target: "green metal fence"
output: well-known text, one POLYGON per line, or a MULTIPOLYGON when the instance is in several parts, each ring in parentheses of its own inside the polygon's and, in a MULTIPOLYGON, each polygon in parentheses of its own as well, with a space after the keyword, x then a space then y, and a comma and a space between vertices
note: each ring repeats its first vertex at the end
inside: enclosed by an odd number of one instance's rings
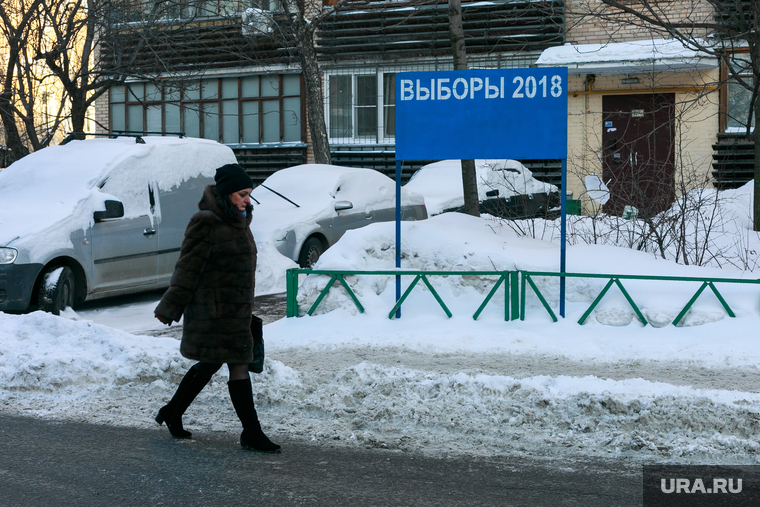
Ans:
POLYGON ((714 283, 743 284, 760 284, 760 280, 722 278, 692 277, 649 276, 645 275, 628 275, 573 273, 538 272, 521 271, 520 304, 520 320, 525 320, 526 296, 526 287, 529 285, 553 320, 558 321, 556 316, 533 280, 533 277, 595 278, 608 279, 608 282, 579 320, 578 324, 583 324, 588 317, 607 293, 613 284, 617 286, 632 308, 642 324, 647 326, 648 322, 633 299, 620 280, 643 280, 677 282, 702 282, 700 287, 677 316, 672 323, 675 327, 681 321, 688 311, 707 287, 711 289, 729 316, 735 317, 734 313, 716 287, 714 283))
POLYGON ((287 317, 298 317, 297 293, 298 289, 298 275, 303 274, 309 275, 313 274, 331 276, 330 280, 306 313, 311 316, 324 298, 334 285, 337 280, 351 298, 360 313, 364 313, 364 308, 345 279, 346 276, 388 276, 415 277, 387 315, 391 319, 421 280, 449 318, 453 315, 428 278, 432 276, 493 276, 498 277, 493 287, 477 310, 473 315, 473 320, 477 319, 496 293, 499 288, 503 283, 505 292, 504 315, 505 320, 516 320, 519 314, 518 297, 518 271, 429 271, 407 270, 355 271, 329 270, 317 270, 295 268, 287 270, 287 317))
POLYGON ((645 325, 649 324, 638 306, 620 280, 634 280, 676 282, 701 282, 700 287, 673 321, 672 325, 677 325, 708 286, 731 318, 736 316, 715 285, 716 283, 739 284, 760 284, 760 279, 747 279, 629 275, 581 273, 568 273, 525 271, 435 271, 401 270, 360 271, 295 269, 287 270, 287 317, 298 317, 297 291, 299 274, 310 274, 330 276, 330 280, 306 313, 311 316, 336 282, 340 283, 355 304, 361 314, 365 309, 344 277, 349 276, 390 276, 415 277, 387 315, 391 319, 421 280, 449 318, 453 315, 428 278, 435 276, 491 276, 499 277, 473 316, 474 321, 478 318, 503 283, 505 292, 504 311, 504 320, 526 320, 526 298, 527 286, 531 288, 552 319, 557 323, 558 318, 532 278, 537 277, 594 278, 606 279, 609 281, 579 320, 578 324, 583 324, 612 286, 616 285, 631 306, 639 320, 645 325))

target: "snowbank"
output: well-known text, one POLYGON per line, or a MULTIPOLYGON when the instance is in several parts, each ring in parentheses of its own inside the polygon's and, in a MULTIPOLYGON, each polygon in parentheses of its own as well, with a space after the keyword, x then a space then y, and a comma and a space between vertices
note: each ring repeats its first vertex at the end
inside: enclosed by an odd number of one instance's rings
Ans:
MULTIPOLYGON (((519 236, 505 224, 456 213, 446 213, 422 222, 402 223, 402 268, 413 270, 455 270, 488 271, 517 270, 559 272, 559 247, 554 243, 519 236)), ((567 272, 725 278, 754 278, 743 272, 682 265, 656 258, 644 252, 619 247, 579 245, 567 249, 567 272)), ((380 223, 349 232, 319 260, 314 269, 389 270, 395 267, 395 231, 393 223, 380 223)), ((699 288, 700 282, 661 282, 624 280, 623 284, 648 320, 656 327, 668 326, 699 288)), ((473 315, 495 283, 497 276, 473 276, 431 277, 431 282, 453 313, 473 315)), ((395 283, 392 276, 349 276, 349 282, 369 314, 387 315, 395 302, 395 283)), ((616 326, 639 325, 634 312, 619 290, 612 288, 589 319, 593 322, 616 326)), ((577 321, 601 291, 608 280, 599 278, 572 278, 567 281, 568 318, 577 321)), ((757 315, 757 286, 748 284, 718 284, 719 289, 738 316, 757 315)), ((692 326, 723 319, 726 314, 713 294, 705 292, 686 316, 684 325, 692 326)), ((313 275, 306 278, 299 289, 298 300, 302 313, 309 309, 328 281, 329 277, 313 275)), ((331 290, 315 312, 322 313, 341 308, 351 312, 357 311, 353 302, 341 287, 331 290)), ((557 312, 559 301, 559 278, 535 279, 540 290, 557 312)), ((421 282, 404 305, 412 313, 434 301, 421 282)), ((527 300, 529 320, 549 318, 535 294, 529 289, 527 300)), ((504 291, 499 289, 490 305, 497 309, 504 306, 504 291)), ((405 288, 411 281, 408 277, 403 284, 405 288)))
POLYGON ((299 267, 295 262, 281 254, 276 248, 272 241, 265 235, 257 233, 254 237, 257 249, 257 257, 255 295, 260 296, 285 292, 286 288, 286 270, 299 267))
MULTIPOLYGON (((718 191, 714 189, 697 189, 679 197, 669 209, 653 218, 651 223, 655 226, 661 240, 661 245, 649 222, 639 219, 629 219, 601 214, 594 216, 568 216, 567 223, 568 245, 608 245, 643 251, 654 257, 665 257, 671 261, 721 268, 715 276, 724 276, 728 273, 745 272, 743 276, 757 278, 751 272, 760 267, 760 234, 752 230, 753 182, 751 181, 737 189, 718 191)), ((501 223, 509 228, 558 244, 560 239, 560 219, 552 221, 538 220, 517 220, 501 223)))
MULTIPOLYGON (((304 437, 316 441, 429 452, 489 455, 520 452, 543 455, 577 454, 632 457, 637 459, 677 462, 707 462, 758 463, 759 443, 757 437, 760 394, 720 389, 703 389, 637 379, 613 380, 592 376, 540 375, 521 378, 503 374, 436 372, 432 354, 425 369, 361 362, 331 368, 341 351, 362 350, 328 345, 336 325, 325 317, 293 319, 268 326, 265 331, 270 346, 264 374, 255 376, 254 391, 262 420, 270 433, 304 437), (289 337, 311 342, 304 354, 323 359, 299 371, 271 357, 287 358, 289 348, 300 345, 289 337), (310 337, 297 333, 307 320, 310 337)), ((86 321, 73 321, 41 313, 22 316, 0 315, 0 408, 29 415, 144 427, 154 425, 152 415, 169 397, 190 362, 179 358, 176 339, 134 336, 86 321)), ((228 403, 224 375, 218 374, 185 416, 185 425, 192 430, 239 432, 239 425, 228 403)), ((432 325, 413 321, 405 328, 408 336, 439 354, 451 348, 455 336, 459 342, 459 357, 478 361, 479 337, 467 336, 465 321, 432 325)), ((358 331, 371 322, 360 319, 345 333, 366 341, 376 350, 387 348, 389 359, 421 354, 385 343, 380 336, 358 331)), ((585 351, 593 334, 563 338, 585 351)), ((508 350, 515 336, 497 322, 503 343, 502 350, 508 350)), ((621 339, 629 345, 638 345, 635 335, 608 338, 610 343, 621 339)), ((541 334, 522 334, 526 341, 541 334)))
POLYGON ((115 385, 131 382, 151 382, 160 378, 167 378, 192 364, 178 356, 177 341, 169 338, 153 338, 133 335, 87 321, 82 322, 59 318, 43 312, 35 312, 28 315, 7 315, 0 312, 0 385, 7 390, 29 390, 50 391, 63 387, 111 384, 115 385))

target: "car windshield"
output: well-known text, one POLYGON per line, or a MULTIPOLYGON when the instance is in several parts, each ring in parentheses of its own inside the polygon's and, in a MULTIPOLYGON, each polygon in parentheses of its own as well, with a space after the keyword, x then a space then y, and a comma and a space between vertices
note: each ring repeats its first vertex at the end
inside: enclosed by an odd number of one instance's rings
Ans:
POLYGON ((383 174, 371 169, 351 168, 314 164, 307 164, 277 171, 252 192, 252 196, 268 209, 285 211, 294 208, 294 202, 303 210, 325 209, 332 210, 335 201, 346 200, 352 202, 355 210, 390 208, 395 207, 395 183, 383 174))
POLYGON ((292 204, 296 207, 300 207, 300 205, 299 205, 290 199, 279 192, 271 188, 265 184, 261 184, 260 186, 267 190, 268 190, 273 193, 279 197, 292 204))

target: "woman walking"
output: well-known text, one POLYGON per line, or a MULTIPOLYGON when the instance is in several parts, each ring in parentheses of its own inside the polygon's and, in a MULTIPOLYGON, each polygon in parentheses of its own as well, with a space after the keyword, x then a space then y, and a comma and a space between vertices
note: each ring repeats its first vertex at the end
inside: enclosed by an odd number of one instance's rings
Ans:
POLYGON ((243 426, 240 442, 244 449, 273 453, 280 451, 280 446, 272 443, 262 431, 253 402, 252 388, 247 366, 253 359, 253 342, 250 329, 253 306, 256 262, 256 248, 250 228, 252 207, 248 198, 253 186, 252 180, 238 164, 227 164, 216 170, 215 184, 206 187, 199 205, 200 211, 192 217, 187 228, 170 286, 155 309, 155 318, 168 325, 184 316, 180 353, 186 358, 199 361, 185 375, 170 402, 160 409, 155 419, 160 424, 165 423, 174 438, 190 438, 192 434, 183 428, 182 416, 192 402, 223 364, 227 363, 229 374, 228 388, 234 408, 243 426))

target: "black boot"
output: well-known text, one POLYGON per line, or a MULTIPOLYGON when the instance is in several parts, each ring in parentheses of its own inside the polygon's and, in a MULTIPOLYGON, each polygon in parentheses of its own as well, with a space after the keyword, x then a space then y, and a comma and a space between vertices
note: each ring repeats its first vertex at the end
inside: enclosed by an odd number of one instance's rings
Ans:
POLYGON ((232 402, 236 412, 243 426, 244 430, 241 435, 240 441, 243 448, 247 450, 253 450, 266 453, 279 453, 281 448, 280 446, 271 442, 263 432, 258 419, 253 400, 252 389, 250 379, 240 379, 227 382, 232 402))
POLYGON ((213 373, 220 368, 202 368, 203 363, 198 363, 190 368, 180 383, 174 395, 168 404, 161 408, 155 418, 156 421, 159 425, 165 422, 171 434, 175 438, 185 439, 191 438, 192 434, 188 431, 184 430, 182 423, 182 416, 192 402, 196 397, 209 382, 213 373))

